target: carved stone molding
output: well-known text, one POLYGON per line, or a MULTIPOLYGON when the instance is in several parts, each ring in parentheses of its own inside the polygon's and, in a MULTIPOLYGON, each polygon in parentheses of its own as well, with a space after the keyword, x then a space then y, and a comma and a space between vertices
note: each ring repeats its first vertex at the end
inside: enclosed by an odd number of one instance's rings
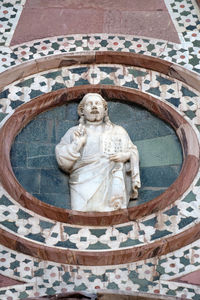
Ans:
POLYGON ((149 215, 163 209, 177 200, 187 191, 196 176, 199 166, 199 143, 195 132, 188 122, 170 106, 151 96, 142 92, 131 89, 102 85, 88 85, 59 90, 36 98, 16 109, 15 113, 9 118, 0 131, 0 154, 2 161, 0 168, 0 178, 4 187, 11 196, 23 206, 45 217, 58 221, 70 224, 80 225, 105 226, 124 223, 130 221, 149 215), (92 212, 88 213, 79 212, 71 210, 66 210, 46 204, 34 197, 25 190, 16 179, 11 166, 10 157, 10 150, 15 137, 31 120, 41 113, 54 107, 63 105, 70 101, 81 99, 85 94, 91 92, 95 92, 100 94, 107 100, 118 100, 138 104, 144 107, 171 125, 176 132, 180 140, 182 147, 184 159, 181 171, 179 176, 171 186, 161 195, 148 202, 135 207, 112 212, 102 213, 96 213, 92 212))

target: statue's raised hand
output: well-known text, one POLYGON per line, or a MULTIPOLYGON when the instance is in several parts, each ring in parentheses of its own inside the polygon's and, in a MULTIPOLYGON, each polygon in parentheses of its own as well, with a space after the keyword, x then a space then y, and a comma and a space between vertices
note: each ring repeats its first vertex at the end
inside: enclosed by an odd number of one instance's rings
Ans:
POLYGON ((80 151, 82 147, 83 147, 86 142, 87 138, 87 135, 85 126, 80 124, 77 129, 77 130, 74 131, 73 136, 73 141, 76 147, 76 150, 79 151, 80 151))

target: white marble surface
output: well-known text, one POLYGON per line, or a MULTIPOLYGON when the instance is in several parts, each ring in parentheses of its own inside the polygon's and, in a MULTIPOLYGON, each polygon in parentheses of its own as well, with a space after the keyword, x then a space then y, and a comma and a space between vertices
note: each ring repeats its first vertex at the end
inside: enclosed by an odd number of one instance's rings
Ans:
POLYGON ((137 198, 138 194, 138 188, 141 186, 139 172, 139 155, 136 147, 131 141, 125 129, 110 122, 108 116, 107 103, 99 94, 91 93, 85 95, 79 105, 78 111, 80 118, 80 124, 69 129, 56 147, 56 155, 57 161, 61 169, 70 174, 70 183, 71 203, 72 209, 82 211, 111 211, 119 209, 127 208, 128 204, 130 198, 137 198))

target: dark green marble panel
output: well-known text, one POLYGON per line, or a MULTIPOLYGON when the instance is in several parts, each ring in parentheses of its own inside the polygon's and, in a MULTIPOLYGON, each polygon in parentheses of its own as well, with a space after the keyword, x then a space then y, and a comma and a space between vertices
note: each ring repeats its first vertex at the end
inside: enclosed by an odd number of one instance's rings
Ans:
POLYGON ((142 168, 140 169, 141 175, 141 184, 143 188, 146 187, 152 187, 150 188, 157 187, 165 187, 165 188, 171 185, 177 177, 180 171, 181 167, 180 165, 176 165, 174 166, 164 166, 152 167, 142 168))
POLYGON ((24 168, 13 168, 16 177, 20 183, 28 192, 33 193, 38 193, 40 190, 40 170, 24 168))
POLYGON ((37 116, 37 120, 40 119, 44 119, 51 120, 55 119, 56 120, 61 120, 65 119, 66 115, 66 106, 64 105, 62 106, 55 108, 57 109, 52 109, 42 113, 41 114, 37 116))
POLYGON ((54 120, 38 119, 34 119, 36 120, 32 120, 26 127, 22 129, 21 133, 16 137, 16 141, 19 142, 27 142, 25 143, 34 142, 43 142, 50 143, 55 142, 55 132, 54 125, 55 127, 54 120))
POLYGON ((78 125, 78 122, 74 121, 72 121, 64 120, 60 122, 56 122, 56 142, 58 143, 60 140, 71 127, 78 125))
MULTIPOLYGON (((54 192, 44 193, 43 192, 41 193, 33 194, 35 197, 44 202, 51 205, 66 209, 70 209, 71 208, 69 192, 68 187, 66 189, 68 191, 61 193, 52 193, 54 192)), ((68 182, 67 185, 68 186, 68 182)))
POLYGON ((40 192, 43 191, 43 193, 68 193, 68 176, 61 171, 57 169, 42 169, 41 172, 41 186, 40 184, 41 189, 40 192))
POLYGON ((143 167, 163 166, 174 165, 178 165, 182 164, 182 152, 180 144, 176 136, 174 135, 168 135, 170 136, 158 137, 151 139, 147 139, 139 141, 136 141, 135 144, 137 145, 140 156, 140 166, 143 167))
POLYGON ((34 143, 31 142, 27 144, 27 157, 29 158, 43 156, 51 156, 55 154, 55 144, 43 143, 38 143, 36 142, 34 143))
POLYGON ((31 157, 27 159, 27 164, 29 168, 39 168, 39 169, 43 168, 48 169, 57 168, 57 162, 55 157, 55 153, 54 155, 45 155, 41 156, 39 155, 35 157, 31 157))
POLYGON ((78 118, 77 110, 78 106, 78 102, 73 102, 71 103, 67 104, 69 105, 64 106, 65 112, 65 118, 66 120, 78 122, 79 116, 78 118))
POLYGON ((26 143, 19 143, 15 142, 12 147, 11 150, 10 157, 11 155, 12 166, 15 167, 26 167, 27 165, 27 154, 26 143))

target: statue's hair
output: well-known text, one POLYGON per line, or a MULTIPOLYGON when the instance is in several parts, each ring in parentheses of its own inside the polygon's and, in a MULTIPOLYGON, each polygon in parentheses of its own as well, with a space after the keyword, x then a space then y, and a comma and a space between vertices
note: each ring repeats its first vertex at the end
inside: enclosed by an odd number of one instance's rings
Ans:
POLYGON ((83 98, 79 104, 78 107, 78 114, 80 117, 79 122, 80 124, 84 124, 85 122, 85 118, 83 112, 84 105, 86 101, 89 98, 87 97, 91 97, 93 96, 97 97, 102 101, 105 111, 104 120, 107 125, 111 125, 111 122, 108 115, 108 108, 106 100, 99 94, 95 93, 87 93, 83 98))

